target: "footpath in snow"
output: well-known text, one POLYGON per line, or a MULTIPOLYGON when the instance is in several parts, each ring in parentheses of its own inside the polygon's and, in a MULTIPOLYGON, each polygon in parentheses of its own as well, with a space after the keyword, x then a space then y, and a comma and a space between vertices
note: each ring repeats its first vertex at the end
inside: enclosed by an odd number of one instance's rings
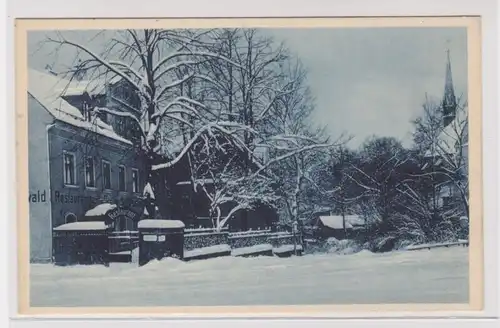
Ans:
POLYGON ((185 262, 170 258, 152 262, 141 268, 134 264, 113 264, 108 268, 101 266, 58 267, 48 264, 31 264, 31 306, 194 306, 318 304, 416 303, 468 303, 468 247, 451 247, 411 252, 399 252, 376 254, 365 251, 351 255, 322 254, 288 258, 268 257, 247 258, 230 256, 199 261, 185 262))

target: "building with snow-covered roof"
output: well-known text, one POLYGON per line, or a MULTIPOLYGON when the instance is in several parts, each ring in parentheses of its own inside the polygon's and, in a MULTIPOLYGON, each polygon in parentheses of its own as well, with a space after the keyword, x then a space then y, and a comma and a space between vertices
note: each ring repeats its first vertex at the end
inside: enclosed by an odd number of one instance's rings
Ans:
POLYGON ((355 231, 363 231, 365 227, 365 219, 358 215, 320 215, 317 219, 315 225, 316 229, 316 237, 321 238, 326 238, 333 237, 340 240, 341 239, 349 238, 353 233, 355 231))
POLYGON ((135 146, 140 140, 134 134, 132 124, 114 116, 93 111, 96 106, 110 108, 123 111, 133 111, 134 101, 127 106, 122 105, 126 98, 121 96, 123 86, 117 79, 88 81, 68 80, 49 72, 45 72, 29 69, 27 94, 28 100, 29 184, 30 224, 30 261, 50 261, 52 257, 52 229, 67 223, 89 220, 85 213, 102 203, 123 204, 134 204, 141 196, 144 178, 143 161, 135 146))
MULTIPOLYGON (((448 50, 445 78, 445 83, 444 92, 440 108, 443 120, 441 129, 437 138, 430 146, 425 155, 427 160, 422 169, 425 171, 438 171, 445 172, 445 181, 439 186, 438 194, 437 205, 444 208, 443 209, 457 207, 452 204, 459 202, 464 204, 468 204, 468 200, 464 202, 463 199, 468 197, 468 183, 460 180, 468 180, 469 143, 468 142, 468 115, 467 108, 460 108, 455 93, 453 83, 450 55, 448 50)), ((464 208, 462 214, 468 213, 468 208, 464 208)), ((455 217, 460 214, 454 213, 455 217)))

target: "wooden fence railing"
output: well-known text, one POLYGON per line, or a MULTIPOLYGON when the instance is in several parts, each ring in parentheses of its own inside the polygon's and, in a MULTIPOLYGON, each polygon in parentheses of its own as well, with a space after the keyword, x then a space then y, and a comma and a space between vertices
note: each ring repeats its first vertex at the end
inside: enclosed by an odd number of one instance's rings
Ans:
POLYGON ((448 247, 459 246, 467 247, 469 246, 469 242, 468 240, 464 240, 462 241, 453 242, 439 243, 427 244, 413 245, 406 247, 405 250, 411 251, 436 248, 448 247))

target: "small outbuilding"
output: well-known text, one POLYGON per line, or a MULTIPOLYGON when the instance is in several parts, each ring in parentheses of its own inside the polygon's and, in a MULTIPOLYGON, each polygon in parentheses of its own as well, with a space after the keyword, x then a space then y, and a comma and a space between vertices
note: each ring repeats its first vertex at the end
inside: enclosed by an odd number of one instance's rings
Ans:
POLYGON ((343 239, 351 238, 361 231, 364 231, 365 225, 365 220, 361 217, 357 215, 323 215, 318 217, 315 226, 315 230, 316 238, 322 239, 326 239, 332 237, 340 240, 343 239))

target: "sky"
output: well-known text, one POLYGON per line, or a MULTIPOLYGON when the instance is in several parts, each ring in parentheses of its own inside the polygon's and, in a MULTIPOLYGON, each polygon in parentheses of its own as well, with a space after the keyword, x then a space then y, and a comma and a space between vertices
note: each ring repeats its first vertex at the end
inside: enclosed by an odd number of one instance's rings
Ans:
POLYGON ((308 70, 309 84, 316 98, 317 107, 315 113, 318 121, 328 125, 328 129, 333 136, 345 131, 354 137, 352 145, 358 145, 372 135, 397 137, 407 145, 411 143, 412 122, 420 113, 427 94, 440 100, 444 91, 446 56, 446 49, 450 50, 454 86, 456 95, 467 94, 467 49, 466 28, 360 28, 338 29, 276 29, 270 31, 277 39, 281 39, 296 53, 308 70))
MULTIPOLYGON (((440 100, 444 91, 446 56, 446 49, 450 50, 454 86, 456 95, 467 95, 467 41, 465 28, 418 28, 293 28, 267 29, 262 32, 273 36, 278 41, 284 41, 293 54, 299 57, 308 72, 308 83, 316 100, 316 108, 314 115, 316 121, 327 126, 327 130, 334 139, 344 132, 353 136, 349 146, 357 147, 367 138, 374 135, 395 137, 408 146, 411 144, 412 120, 420 115, 426 95, 440 100)), ((42 69, 48 64, 52 65, 65 58, 75 58, 69 53, 59 52, 59 56, 55 57, 53 52, 39 48, 39 43, 47 33, 33 33, 28 37, 29 67, 42 69)), ((72 32, 75 41, 83 41, 88 39, 90 32, 72 32)), ((101 39, 107 36, 101 35, 101 39)))

